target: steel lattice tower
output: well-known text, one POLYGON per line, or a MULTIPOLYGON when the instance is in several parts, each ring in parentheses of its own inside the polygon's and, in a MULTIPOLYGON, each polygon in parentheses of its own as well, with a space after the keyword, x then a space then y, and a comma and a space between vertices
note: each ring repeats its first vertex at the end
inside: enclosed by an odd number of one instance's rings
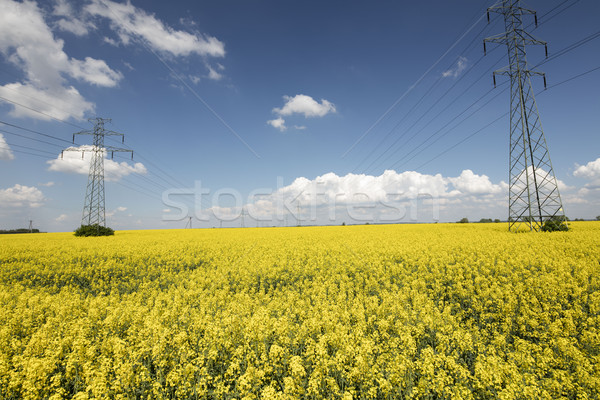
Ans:
POLYGON ((89 121, 95 125, 93 131, 83 131, 73 134, 73 143, 76 135, 93 135, 93 144, 91 149, 71 148, 66 149, 63 151, 82 151, 82 157, 87 150, 93 154, 90 163, 86 193, 81 225, 90 225, 105 226, 105 201, 104 178, 104 154, 111 151, 111 159, 115 152, 131 152, 133 159, 133 150, 118 148, 103 145, 105 136, 120 136, 124 143, 124 135, 120 133, 104 130, 104 123, 110 123, 111 119, 97 118, 89 119, 89 121))
POLYGON ((505 33, 484 39, 484 52, 486 42, 506 44, 508 51, 509 66, 494 72, 494 85, 496 75, 504 75, 510 77, 511 90, 510 101, 509 193, 509 231, 517 231, 524 225, 531 231, 540 231, 547 220, 556 220, 565 221, 564 211, 539 115, 530 78, 535 75, 543 76, 546 84, 545 74, 529 70, 526 58, 526 45, 545 45, 547 54, 547 43, 536 39, 524 29, 523 18, 527 15, 534 15, 537 26, 537 16, 535 11, 522 8, 519 0, 502 0, 502 4, 488 9, 488 23, 490 12, 503 14, 505 23, 505 33))

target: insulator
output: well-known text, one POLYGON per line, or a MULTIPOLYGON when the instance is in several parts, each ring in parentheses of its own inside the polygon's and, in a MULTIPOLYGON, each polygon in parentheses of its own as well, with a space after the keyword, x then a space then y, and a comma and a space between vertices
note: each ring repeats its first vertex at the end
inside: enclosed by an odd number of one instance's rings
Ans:
POLYGON ((483 41, 484 55, 486 55, 486 44, 485 40, 483 41))

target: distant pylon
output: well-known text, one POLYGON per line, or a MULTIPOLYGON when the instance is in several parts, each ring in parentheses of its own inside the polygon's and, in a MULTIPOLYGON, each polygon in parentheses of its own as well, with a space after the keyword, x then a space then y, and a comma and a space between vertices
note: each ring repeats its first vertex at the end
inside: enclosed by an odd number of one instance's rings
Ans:
POLYGON ((33 231, 33 221, 31 220, 29 220, 29 233, 32 233, 33 231))
POLYGON ((506 32, 483 40, 485 53, 486 42, 506 44, 508 49, 509 66, 493 72, 494 84, 496 75, 509 76, 511 85, 510 108, 509 187, 509 231, 518 231, 523 224, 531 231, 540 231, 547 220, 558 218, 565 222, 565 216, 558 188, 534 95, 530 77, 534 75, 542 76, 546 85, 545 74, 529 70, 526 58, 526 45, 545 45, 547 54, 547 43, 536 39, 523 28, 523 16, 533 14, 537 26, 537 16, 535 11, 522 8, 519 0, 502 0, 502 4, 488 8, 488 23, 490 12, 503 14, 505 23, 506 32))
POLYGON ((105 226, 105 202, 104 179, 104 154, 110 152, 112 158, 115 152, 131 152, 133 159, 133 152, 132 150, 103 145, 105 136, 120 136, 124 143, 124 135, 116 132, 104 130, 104 124, 112 122, 110 119, 98 118, 93 118, 88 121, 95 124, 93 131, 82 131, 73 134, 73 143, 76 135, 93 135, 93 145, 91 149, 72 148, 68 148, 63 151, 80 151, 83 159, 85 151, 92 152, 92 157, 90 165, 81 225, 92 225, 105 226))

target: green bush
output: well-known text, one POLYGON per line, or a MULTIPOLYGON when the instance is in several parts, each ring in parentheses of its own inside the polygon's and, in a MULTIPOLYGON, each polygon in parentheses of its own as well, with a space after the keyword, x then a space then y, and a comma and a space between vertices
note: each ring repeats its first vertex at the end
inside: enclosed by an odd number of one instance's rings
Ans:
POLYGON ((75 232, 75 236, 82 236, 86 237, 91 236, 107 236, 114 235, 114 230, 108 227, 103 226, 96 224, 90 225, 83 225, 78 228, 75 232))
POLYGON ((566 223, 567 218, 562 216, 557 216, 550 218, 545 221, 542 227, 542 231, 546 232, 561 231, 568 231, 569 229, 566 223))

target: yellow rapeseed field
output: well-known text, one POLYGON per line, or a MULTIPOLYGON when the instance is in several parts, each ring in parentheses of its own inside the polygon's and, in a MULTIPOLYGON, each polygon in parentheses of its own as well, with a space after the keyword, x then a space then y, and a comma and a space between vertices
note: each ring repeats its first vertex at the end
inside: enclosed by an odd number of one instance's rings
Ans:
POLYGON ((504 399, 591 399, 600 398, 600 222, 571 223, 571 232, 508 234, 506 224, 457 224, 138 231, 117 232, 114 237, 77 238, 71 233, 0 236, 0 399, 118 398, 123 399, 504 399))

